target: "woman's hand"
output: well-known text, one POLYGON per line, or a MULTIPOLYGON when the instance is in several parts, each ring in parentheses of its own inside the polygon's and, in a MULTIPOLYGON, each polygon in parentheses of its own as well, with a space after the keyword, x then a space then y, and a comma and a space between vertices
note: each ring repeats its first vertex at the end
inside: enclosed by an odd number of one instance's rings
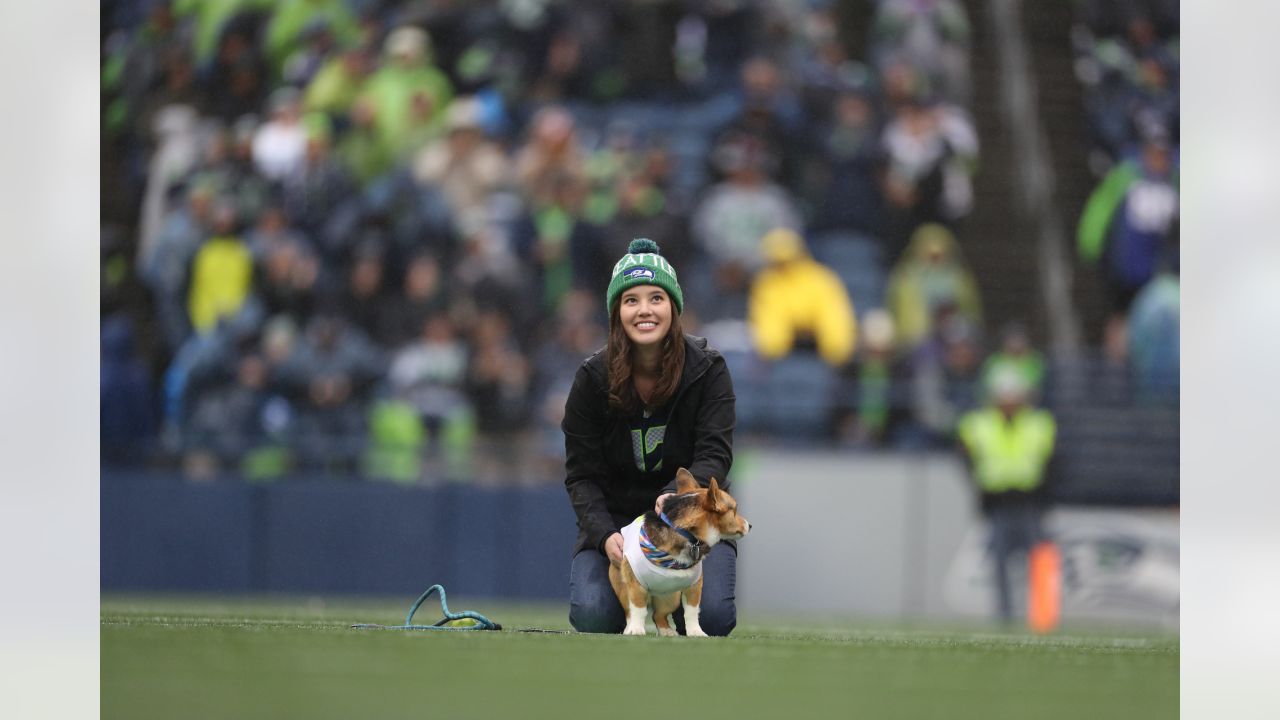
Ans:
POLYGON ((620 533, 616 532, 608 537, 604 544, 605 551, 611 563, 616 566, 620 566, 623 559, 623 540, 620 533))
POLYGON ((660 514, 666 499, 675 495, 675 493, 665 493, 658 496, 655 502, 655 512, 660 514))

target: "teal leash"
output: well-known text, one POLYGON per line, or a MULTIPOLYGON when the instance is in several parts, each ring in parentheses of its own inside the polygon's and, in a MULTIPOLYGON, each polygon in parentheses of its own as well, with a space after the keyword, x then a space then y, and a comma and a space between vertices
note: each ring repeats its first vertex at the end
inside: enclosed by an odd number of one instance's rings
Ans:
POLYGON ((442 585, 436 584, 427 589, 410 608, 403 625, 390 626, 386 625, 361 623, 352 625, 353 629, 431 630, 473 631, 478 630, 502 630, 501 625, 492 621, 483 615, 472 611, 451 612, 448 607, 445 590, 442 585), (438 591, 443 617, 432 625, 413 625, 412 619, 419 608, 428 597, 438 591), (456 626, 448 624, 457 621, 470 619, 475 624, 456 626))

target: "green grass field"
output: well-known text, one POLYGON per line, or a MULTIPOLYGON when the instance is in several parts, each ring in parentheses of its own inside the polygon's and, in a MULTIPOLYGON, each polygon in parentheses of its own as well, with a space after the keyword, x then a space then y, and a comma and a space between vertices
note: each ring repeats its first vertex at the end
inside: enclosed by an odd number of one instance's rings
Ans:
MULTIPOLYGON (((1179 641, 1171 636, 1068 631, 1048 637, 974 629, 907 628, 865 623, 744 617, 731 639, 700 639, 501 632, 378 631, 349 629, 353 622, 399 624, 412 598, 394 602, 103 597, 101 607, 101 706, 103 718, 576 718, 659 717, 672 714, 683 719, 781 717, 1040 719, 1173 718, 1178 716, 1179 641)), ((564 607, 498 604, 450 594, 450 608, 478 610, 509 628, 568 629, 564 607)), ((428 624, 440 615, 432 598, 414 620, 428 624)))

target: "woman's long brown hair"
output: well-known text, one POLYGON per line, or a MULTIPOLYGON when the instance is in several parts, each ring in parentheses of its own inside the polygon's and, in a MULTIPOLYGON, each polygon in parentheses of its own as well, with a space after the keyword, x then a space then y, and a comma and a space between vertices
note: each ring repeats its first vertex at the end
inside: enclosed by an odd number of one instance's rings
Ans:
MULTIPOLYGON (((609 381, 609 406, 626 413, 631 413, 641 405, 633 380, 632 343, 620 320, 620 299, 610 308, 609 338, 605 357, 609 381)), ((649 403, 649 407, 661 407, 674 396, 682 374, 685 356, 685 342, 679 313, 672 307, 671 324, 662 344, 660 367, 660 374, 649 403)))

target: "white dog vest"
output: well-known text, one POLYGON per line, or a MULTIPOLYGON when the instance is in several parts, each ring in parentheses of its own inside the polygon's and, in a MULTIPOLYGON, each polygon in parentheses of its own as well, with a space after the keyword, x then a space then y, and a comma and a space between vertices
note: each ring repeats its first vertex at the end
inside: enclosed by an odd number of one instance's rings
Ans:
POLYGON ((701 577, 702 568, 701 561, 690 568, 682 569, 664 568, 649 561, 644 555, 640 543, 640 532, 645 518, 641 516, 621 530, 624 554, 636 578, 651 595, 663 595, 687 589, 701 577))

